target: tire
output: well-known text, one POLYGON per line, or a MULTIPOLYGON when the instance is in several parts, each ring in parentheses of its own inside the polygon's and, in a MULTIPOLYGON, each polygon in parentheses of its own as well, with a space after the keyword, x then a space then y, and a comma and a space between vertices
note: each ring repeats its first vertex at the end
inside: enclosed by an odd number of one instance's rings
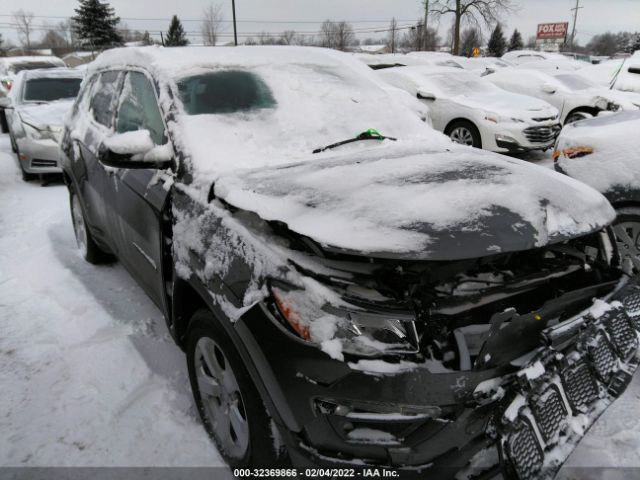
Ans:
POLYGON ((82 208, 78 196, 72 191, 70 191, 70 204, 71 214, 74 232, 78 246, 83 257, 86 261, 92 264, 100 264, 110 261, 112 257, 100 249, 94 240, 87 226, 82 208))
POLYGON ((11 148, 12 148, 12 152, 16 154, 17 156, 18 152, 18 149, 17 144, 13 135, 11 132, 9 132, 11 148))
POLYGON ((2 133, 8 133, 9 131, 8 125, 6 117, 4 108, 3 108, 1 109, 0 110, 0 129, 2 133))
POLYGON ((217 319, 207 310, 201 309, 196 312, 190 322, 186 337, 186 349, 188 372, 194 401, 205 429, 217 447, 220 454, 231 468, 268 467, 284 466, 285 456, 274 447, 270 417, 252 380, 241 358, 227 333, 217 319), (205 387, 209 392, 202 392, 205 387))
POLYGON ((570 113, 568 117, 565 119, 564 125, 591 118, 593 118, 593 115, 587 112, 583 111, 575 111, 571 113, 570 113))
POLYGON ((448 126, 446 134, 456 143, 467 145, 476 148, 482 148, 481 136, 476 126, 471 122, 464 120, 458 120, 448 126))
POLYGON ((613 228, 619 252, 622 258, 623 267, 625 265, 632 271, 628 272, 634 274, 640 273, 640 207, 622 207, 617 209, 617 216, 613 228))

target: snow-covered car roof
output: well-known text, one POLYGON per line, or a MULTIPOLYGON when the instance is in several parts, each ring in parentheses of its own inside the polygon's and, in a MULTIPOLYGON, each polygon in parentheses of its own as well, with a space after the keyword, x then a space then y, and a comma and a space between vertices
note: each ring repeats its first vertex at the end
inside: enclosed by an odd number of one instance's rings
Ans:
POLYGON ((501 58, 514 64, 518 64, 538 59, 538 60, 549 59, 555 59, 562 60, 567 58, 561 54, 552 52, 547 52, 532 50, 514 50, 505 53, 501 58))
POLYGON ((16 56, 14 57, 10 57, 0 58, 0 75, 15 74, 15 70, 20 68, 20 66, 37 64, 41 64, 45 69, 48 65, 61 67, 65 67, 65 63, 60 58, 52 56, 16 56))
POLYGON ((550 59, 522 62, 516 67, 532 70, 537 70, 550 73, 561 72, 574 72, 590 65, 586 62, 565 58, 563 59, 550 59))

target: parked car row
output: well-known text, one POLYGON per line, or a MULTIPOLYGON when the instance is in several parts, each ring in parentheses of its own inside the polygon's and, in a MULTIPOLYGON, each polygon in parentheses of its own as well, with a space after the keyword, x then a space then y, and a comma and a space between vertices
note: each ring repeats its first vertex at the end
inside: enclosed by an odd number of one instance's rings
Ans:
POLYGON ((632 96, 617 97, 582 85, 567 72, 555 75, 495 64, 487 75, 440 55, 381 56, 372 63, 332 50, 298 47, 178 48, 143 47, 105 51, 81 73, 67 69, 30 70, 13 77, 7 112, 9 132, 24 176, 60 167, 69 193, 70 212, 78 246, 88 263, 120 260, 164 314, 170 334, 185 352, 193 397, 204 427, 231 467, 313 466, 394 468, 416 477, 443 478, 482 476, 529 479, 553 476, 601 412, 622 393, 636 368, 640 327, 640 172, 633 162, 638 145, 628 141, 640 122, 632 96), (509 152, 555 147, 556 171, 485 150, 509 152), (574 117, 578 98, 596 99, 582 121, 574 117))
MULTIPOLYGON (((590 158, 573 156, 574 143, 558 145, 558 166, 565 174, 454 142, 432 129, 419 112, 428 106, 434 127, 451 135, 457 112, 466 112, 477 125, 480 146, 498 149, 508 136, 524 148, 538 145, 526 134, 529 128, 559 129, 558 110, 542 100, 505 91, 479 75, 440 65, 393 66, 375 72, 353 56, 329 50, 299 47, 171 48, 148 47, 107 50, 91 64, 61 136, 62 165, 77 242, 86 260, 96 263, 118 257, 164 313, 169 331, 186 354, 193 396, 204 425, 225 460, 235 468, 279 465, 393 468, 432 478, 502 473, 507 478, 534 478, 553 475, 590 425, 624 389, 637 365, 640 292, 636 266, 611 227, 617 214, 602 193, 571 177, 583 175, 565 162, 590 158)), ((580 130, 584 121, 565 126, 566 132, 580 130)), ((590 120, 613 123, 613 115, 590 120)))

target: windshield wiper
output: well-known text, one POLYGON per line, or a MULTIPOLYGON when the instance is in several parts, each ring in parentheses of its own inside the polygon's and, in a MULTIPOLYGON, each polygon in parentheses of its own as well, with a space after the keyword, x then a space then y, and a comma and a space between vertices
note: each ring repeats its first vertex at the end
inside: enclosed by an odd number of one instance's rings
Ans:
POLYGON ((375 129, 371 128, 353 138, 331 144, 327 146, 315 149, 312 153, 315 154, 347 144, 367 140, 388 140, 397 141, 397 138, 392 137, 388 137, 381 134, 375 129))

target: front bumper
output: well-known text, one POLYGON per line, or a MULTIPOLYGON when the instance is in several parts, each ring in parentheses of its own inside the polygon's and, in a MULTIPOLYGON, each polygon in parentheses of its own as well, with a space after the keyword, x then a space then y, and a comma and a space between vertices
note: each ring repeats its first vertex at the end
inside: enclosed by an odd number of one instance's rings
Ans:
POLYGON ((58 173, 62 173, 59 145, 51 139, 37 140, 27 136, 15 139, 18 146, 19 154, 18 160, 23 170, 27 173, 37 174, 58 173))
POLYGON ((331 359, 316 348, 286 335, 265 308, 257 307, 248 312, 237 324, 261 380, 266 388, 274 417, 283 432, 293 462, 297 467, 367 465, 425 474, 432 478, 450 478, 474 465, 483 465, 482 470, 500 471, 508 478, 534 479, 553 476, 593 422, 624 389, 637 365, 638 335, 640 331, 640 289, 635 281, 622 287, 606 299, 614 308, 598 317, 588 311, 545 330, 533 355, 518 367, 507 365, 490 369, 437 373, 424 366, 390 374, 354 370, 354 365, 331 359), (334 406, 350 406, 355 408, 341 411, 334 406), (481 384, 492 388, 477 390, 481 384), (354 431, 367 434, 353 436, 354 431))
POLYGON ((534 150, 545 150, 554 146, 557 137, 561 131, 561 127, 559 123, 545 122, 547 123, 501 123, 493 125, 487 129, 487 133, 483 137, 483 148, 501 153, 512 152, 524 152, 534 150))

